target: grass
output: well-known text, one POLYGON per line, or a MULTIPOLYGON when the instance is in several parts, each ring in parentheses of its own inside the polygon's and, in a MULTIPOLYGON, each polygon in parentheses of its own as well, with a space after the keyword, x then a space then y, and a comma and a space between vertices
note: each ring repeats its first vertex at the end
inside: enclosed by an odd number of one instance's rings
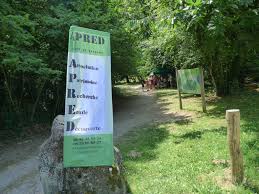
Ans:
POLYGON ((161 108, 161 114, 165 114, 177 112, 182 115, 191 114, 191 119, 186 119, 182 121, 153 124, 143 128, 135 130, 124 137, 119 145, 123 155, 126 175, 130 192, 134 194, 149 194, 194 193, 259 193, 259 105, 259 92, 253 91, 244 91, 238 95, 224 98, 217 98, 208 93, 207 99, 207 113, 201 113, 201 107, 200 98, 188 95, 184 95, 183 102, 184 111, 180 111, 178 107, 178 99, 176 90, 157 90, 157 102, 161 108), (227 144, 227 133, 225 117, 225 109, 238 108, 241 112, 241 146, 244 157, 245 175, 245 179, 244 184, 238 186, 232 185, 230 181, 229 162, 221 163, 216 161, 225 161, 229 160, 229 154, 227 144), (128 156, 128 153, 133 150, 141 153, 141 157, 134 157, 128 156))

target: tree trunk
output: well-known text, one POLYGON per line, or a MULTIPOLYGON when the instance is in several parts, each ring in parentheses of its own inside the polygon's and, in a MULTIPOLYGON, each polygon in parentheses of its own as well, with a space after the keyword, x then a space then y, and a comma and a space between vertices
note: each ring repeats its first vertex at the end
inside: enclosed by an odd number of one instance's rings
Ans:
POLYGON ((129 78, 128 76, 124 77, 126 78, 126 82, 129 83, 130 83, 129 78))
POLYGON ((30 121, 33 122, 36 110, 39 102, 42 91, 46 82, 46 80, 44 80, 40 86, 39 89, 36 100, 33 106, 31 116, 30 121))
POLYGON ((221 64, 212 64, 211 66, 210 73, 212 77, 213 84, 215 84, 216 95, 221 97, 230 94, 230 86, 229 88, 230 83, 228 75, 228 72, 224 72, 224 70, 221 64))
POLYGON ((53 112, 53 116, 55 116, 58 109, 60 97, 59 92, 59 86, 56 86, 57 88, 56 92, 58 93, 56 93, 57 97, 55 104, 55 106, 53 112))
POLYGON ((17 109, 17 108, 12 96, 11 87, 9 86, 7 77, 6 73, 4 69, 4 66, 3 68, 4 82, 5 87, 7 91, 9 99, 13 108, 16 113, 17 109))

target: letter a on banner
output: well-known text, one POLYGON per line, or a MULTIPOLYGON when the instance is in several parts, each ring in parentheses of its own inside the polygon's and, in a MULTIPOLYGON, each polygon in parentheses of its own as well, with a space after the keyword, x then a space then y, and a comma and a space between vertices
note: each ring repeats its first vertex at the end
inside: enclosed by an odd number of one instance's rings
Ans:
POLYGON ((112 105, 111 82, 111 66, 110 35, 109 33, 73 26, 71 26, 69 33, 69 43, 68 50, 67 71, 66 92, 65 115, 64 140, 64 167, 104 166, 111 166, 114 160, 113 145, 113 118, 112 105))

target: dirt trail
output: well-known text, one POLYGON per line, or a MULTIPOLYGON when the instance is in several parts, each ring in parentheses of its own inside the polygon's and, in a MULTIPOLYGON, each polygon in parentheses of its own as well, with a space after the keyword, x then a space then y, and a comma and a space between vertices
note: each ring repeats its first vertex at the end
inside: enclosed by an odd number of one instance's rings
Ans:
MULTIPOLYGON (((38 164, 37 157, 40 146, 47 137, 48 136, 35 136, 33 139, 14 143, 13 146, 6 148, 1 147, 0 156, 0 194, 42 194, 42 189, 39 183, 38 164)), ((128 88, 133 91, 135 95, 115 101, 114 118, 114 138, 115 142, 130 129, 150 123, 160 119, 162 109, 156 102, 156 96, 151 92, 142 92, 140 87, 136 86, 132 86, 128 88)))
POLYGON ((161 111, 160 110, 159 106, 156 102, 156 97, 153 92, 142 92, 140 86, 132 86, 126 89, 131 90, 132 90, 132 93, 136 94, 126 98, 122 98, 117 102, 113 102, 115 105, 114 116, 114 139, 115 141, 121 136, 128 132, 130 129, 134 128, 150 123, 154 122, 157 118, 157 113, 161 111))

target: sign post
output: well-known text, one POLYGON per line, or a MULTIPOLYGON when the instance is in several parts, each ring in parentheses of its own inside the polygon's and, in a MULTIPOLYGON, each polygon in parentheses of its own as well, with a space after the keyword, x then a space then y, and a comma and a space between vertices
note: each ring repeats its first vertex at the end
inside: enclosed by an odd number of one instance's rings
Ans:
POLYGON ((202 95, 201 96, 202 102, 202 106, 203 112, 206 112, 206 106, 205 95, 204 82, 203 71, 201 67, 200 68, 188 69, 176 70, 177 87, 178 91, 180 105, 180 109, 182 109, 182 104, 181 93, 198 94, 202 95))
POLYGON ((178 71, 176 68, 176 76, 177 88, 179 100, 179 104, 181 111, 183 109, 182 104, 181 92, 180 87, 180 79, 178 79, 179 75, 178 76, 178 71))
POLYGON ((110 166, 114 163, 113 142, 113 118, 112 105, 111 82, 111 62, 110 39, 110 34, 108 33, 80 27, 71 26, 69 33, 69 44, 68 49, 67 72, 66 93, 65 114, 64 139, 64 167, 104 166, 110 166))

